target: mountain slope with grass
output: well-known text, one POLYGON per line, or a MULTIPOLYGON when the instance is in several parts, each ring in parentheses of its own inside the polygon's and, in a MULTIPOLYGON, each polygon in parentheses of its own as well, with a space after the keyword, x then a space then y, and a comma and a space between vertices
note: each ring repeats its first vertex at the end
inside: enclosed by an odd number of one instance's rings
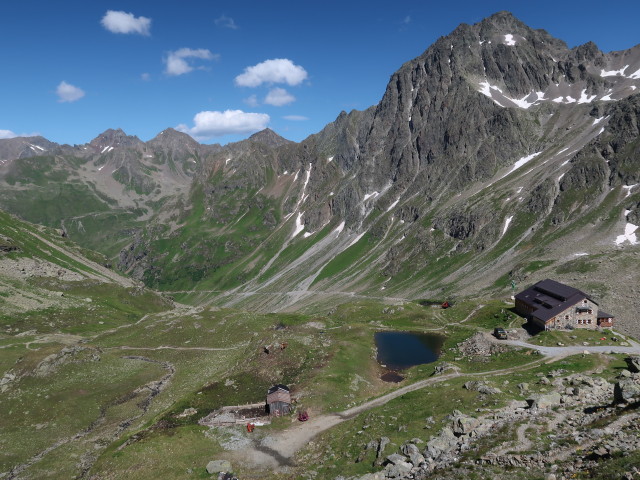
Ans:
POLYGON ((533 30, 505 11, 472 25, 462 25, 394 73, 379 104, 364 111, 343 112, 323 130, 296 144, 268 130, 226 147, 201 145, 186 135, 169 128, 147 143, 118 130, 109 130, 86 145, 73 147, 0 141, 0 153, 7 158, 0 168, 0 205, 26 219, 63 229, 77 242, 105 253, 114 267, 149 286, 168 292, 180 301, 270 311, 330 308, 354 295, 383 299, 508 294, 511 283, 526 284, 551 276, 589 292, 620 319, 622 328, 635 329, 639 326, 630 312, 637 311, 637 237, 639 193, 638 139, 640 47, 604 54, 592 42, 572 49, 543 30, 533 30))

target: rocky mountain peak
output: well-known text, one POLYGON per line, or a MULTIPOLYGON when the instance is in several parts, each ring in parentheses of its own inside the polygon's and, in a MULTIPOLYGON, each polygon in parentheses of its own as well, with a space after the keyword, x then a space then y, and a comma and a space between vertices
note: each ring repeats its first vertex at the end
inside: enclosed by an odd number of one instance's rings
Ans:
POLYGON ((122 129, 118 128, 119 129, 108 129, 99 135, 88 144, 95 149, 99 149, 103 154, 116 148, 128 148, 140 146, 142 143, 137 136, 128 136, 122 129))
POLYGON ((250 136, 249 139, 254 142, 259 142, 266 145, 271 147, 275 147, 295 142, 290 141, 279 135, 272 130, 267 128, 250 136))
POLYGON ((527 32, 532 29, 517 18, 509 11, 499 11, 481 21, 478 25, 482 28, 490 25, 498 29, 512 30, 516 33, 527 32))
POLYGON ((30 137, 17 137, 6 139, 0 139, 0 162, 18 158, 26 158, 36 156, 44 155, 54 150, 58 145, 48 140, 41 136, 32 136, 30 137))
POLYGON ((146 143, 155 148, 161 148, 173 150, 176 150, 184 148, 195 150, 200 144, 189 135, 183 132, 181 132, 173 128, 167 128, 146 143))

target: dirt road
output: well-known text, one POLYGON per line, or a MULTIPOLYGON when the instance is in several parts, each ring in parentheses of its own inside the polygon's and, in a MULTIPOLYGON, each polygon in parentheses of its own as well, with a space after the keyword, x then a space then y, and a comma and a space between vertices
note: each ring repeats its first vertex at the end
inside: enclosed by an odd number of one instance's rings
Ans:
POLYGON ((491 371, 461 374, 457 369, 453 372, 419 381, 393 391, 355 407, 339 412, 329 414, 319 415, 303 423, 298 423, 283 431, 269 435, 263 438, 252 438, 252 444, 249 448, 244 444, 241 451, 234 452, 233 456, 237 461, 256 469, 272 469, 285 468, 292 465, 294 454, 319 434, 361 413, 376 407, 381 406, 396 398, 408 393, 461 376, 473 378, 507 375, 517 370, 520 371, 536 367, 550 359, 542 357, 526 365, 491 371))
POLYGON ((443 381, 462 376, 471 378, 476 377, 485 378, 495 376, 507 375, 514 372, 534 368, 543 363, 551 363, 569 355, 582 354, 586 351, 590 353, 615 353, 640 354, 640 344, 628 338, 626 340, 630 346, 573 346, 555 347, 537 346, 524 341, 491 339, 497 343, 513 345, 539 351, 544 356, 524 366, 520 366, 486 372, 468 373, 461 373, 457 370, 447 374, 422 380, 398 389, 355 407, 339 412, 317 416, 306 422, 293 425, 284 431, 269 435, 263 438, 253 438, 253 443, 250 448, 245 447, 235 456, 238 461, 258 469, 272 469, 285 468, 292 465, 294 454, 307 444, 315 437, 321 433, 365 411, 385 404, 392 400, 409 392, 419 390, 443 381))

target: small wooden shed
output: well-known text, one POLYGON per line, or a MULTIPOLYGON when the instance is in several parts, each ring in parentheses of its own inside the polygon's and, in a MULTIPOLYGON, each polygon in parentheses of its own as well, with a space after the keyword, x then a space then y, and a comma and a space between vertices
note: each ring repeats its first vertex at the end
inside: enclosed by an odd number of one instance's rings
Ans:
POLYGON ((266 403, 267 401, 267 411, 270 416, 280 416, 288 414, 291 412, 291 397, 289 388, 285 385, 281 384, 277 384, 268 389, 266 403))

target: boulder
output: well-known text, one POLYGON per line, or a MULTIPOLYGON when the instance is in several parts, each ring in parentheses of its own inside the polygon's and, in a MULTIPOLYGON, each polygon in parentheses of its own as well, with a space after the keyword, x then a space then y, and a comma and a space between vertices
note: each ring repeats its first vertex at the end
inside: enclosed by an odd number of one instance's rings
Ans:
POLYGON ((453 365, 450 364, 446 362, 442 362, 442 363, 437 365, 434 369, 434 375, 439 375, 454 369, 453 365))
POLYGON ((443 453, 447 452, 454 448, 457 443, 457 438, 452 429, 448 427, 444 427, 440 434, 428 442, 423 454, 425 458, 437 458, 443 453))
POLYGON ((411 471, 413 467, 413 465, 407 462, 399 462, 394 464, 392 463, 388 464, 385 468, 386 478, 399 479, 406 478, 411 471))
POLYGON ((525 409, 529 408, 529 404, 527 401, 513 400, 509 403, 509 408, 512 410, 525 409))
POLYGON ((413 443, 409 443, 402 446, 401 450, 405 455, 409 457, 409 461, 415 466, 417 466, 425 462, 424 456, 420 452, 417 446, 413 443))
POLYGON ((390 443, 390 439, 387 437, 381 437, 378 446, 376 454, 376 462, 374 462, 378 465, 382 465, 382 457, 384 450, 389 443, 390 443))
POLYGON ((406 456, 395 453, 386 457, 386 463, 396 464, 406 462, 408 457, 404 457, 406 456))
POLYGON ((232 470, 232 466, 230 462, 226 460, 215 460, 209 462, 206 467, 207 473, 211 474, 223 472, 229 472, 232 470))
POLYGON ((639 379, 633 376, 626 378, 622 378, 614 385, 614 398, 616 402, 624 402, 629 403, 637 401, 640 401, 640 379, 639 379))
POLYGON ((628 366, 628 369, 633 373, 640 373, 640 356, 636 355, 628 357, 625 360, 628 366))
POLYGON ((527 399, 527 401, 532 408, 546 409, 555 406, 560 405, 561 401, 561 394, 558 392, 553 392, 546 394, 542 394, 533 396, 527 399))
POLYGON ((451 428, 455 435, 459 436, 469 434, 478 426, 480 422, 476 418, 465 415, 455 417, 452 421, 451 428))
POLYGON ((463 384, 464 388, 471 391, 476 391, 480 393, 488 395, 492 395, 502 393, 498 388, 492 387, 482 381, 468 381, 463 384))

